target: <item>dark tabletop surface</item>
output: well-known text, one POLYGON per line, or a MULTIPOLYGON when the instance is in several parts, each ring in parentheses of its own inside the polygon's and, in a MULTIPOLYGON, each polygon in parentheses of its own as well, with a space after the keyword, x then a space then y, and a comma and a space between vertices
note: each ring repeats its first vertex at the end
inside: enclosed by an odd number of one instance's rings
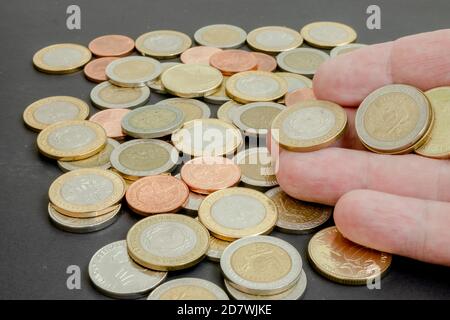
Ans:
MULTIPOLYGON (((93 288, 89 281, 87 267, 92 254, 108 243, 125 238, 127 231, 139 219, 125 208, 118 221, 107 229, 95 233, 78 235, 60 231, 49 222, 47 214, 47 190, 53 180, 61 174, 55 162, 38 155, 35 144, 36 134, 26 129, 22 121, 22 113, 25 107, 37 99, 54 95, 71 95, 89 102, 89 94, 94 85, 85 79, 82 72, 63 76, 43 74, 34 70, 31 61, 33 55, 38 49, 54 43, 71 42, 87 45, 91 39, 104 34, 124 34, 134 38, 149 30, 170 29, 182 31, 192 36, 197 29, 206 25, 220 23, 236 24, 249 31, 257 27, 269 25, 284 25, 298 30, 308 22, 323 20, 341 21, 352 26, 358 31, 358 42, 371 44, 391 40, 401 36, 449 27, 450 0, 365 1, 297 0, 290 1, 274 0, 218 0, 176 1, 172 0, 106 1, 0 1, 0 127, 2 140, 0 144, 0 213, 0 299, 101 299, 106 298, 93 288), (81 9, 81 30, 67 30, 66 25, 66 9, 69 4, 78 4, 81 9), (381 9, 381 30, 368 30, 366 26, 366 9, 371 4, 378 4, 381 9), (66 268, 70 265, 80 265, 82 278, 80 290, 68 290, 66 286, 66 268)), ((302 255, 309 284, 304 299, 450 299, 450 268, 430 265, 395 256, 391 268, 381 283, 381 290, 370 290, 365 287, 352 287, 335 284, 315 273, 306 259, 306 249, 310 235, 289 235, 273 232, 294 245, 302 255)), ((219 265, 206 260, 196 266, 184 271, 170 273, 169 278, 188 276, 204 278, 223 285, 219 265)), ((164 96, 152 93, 151 102, 160 101, 164 96)), ((91 107, 91 114, 98 111, 91 107)), ((213 114, 218 107, 212 106, 213 114)))

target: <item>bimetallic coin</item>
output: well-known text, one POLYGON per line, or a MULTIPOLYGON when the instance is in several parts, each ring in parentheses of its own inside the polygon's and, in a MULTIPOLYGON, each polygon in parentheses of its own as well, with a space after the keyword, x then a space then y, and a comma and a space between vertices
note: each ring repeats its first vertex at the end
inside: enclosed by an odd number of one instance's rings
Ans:
POLYGON ((148 296, 148 300, 229 300, 227 295, 220 287, 209 281, 197 278, 181 278, 169 281, 161 285, 157 288, 148 296))
POLYGON ((247 185, 258 187, 270 187, 278 185, 276 178, 271 156, 267 148, 263 147, 258 148, 252 148, 244 150, 238 153, 233 160, 241 169, 242 174, 241 177, 241 181, 247 185))
MULTIPOLYGON (((128 231, 127 240, 128 253, 134 261, 141 265, 154 270, 168 271, 185 269, 194 265, 201 261, 204 257, 209 245, 209 234, 203 225, 194 219, 184 215, 174 214, 158 214, 143 219, 138 222, 128 231)), ((132 185, 133 188, 139 181, 132 185)))
POLYGON ((238 103, 233 100, 231 100, 221 105, 219 109, 217 111, 217 117, 218 119, 226 122, 232 124, 233 122, 234 113, 235 113, 241 104, 238 103))
POLYGON ((248 71, 244 72, 241 72, 234 75, 229 78, 226 84, 226 91, 227 95, 238 102, 244 103, 257 102, 262 102, 275 100, 283 96, 287 91, 287 82, 282 78, 273 73, 261 71, 248 71))
POLYGON ((252 52, 252 55, 255 57, 257 61, 256 70, 261 71, 271 72, 275 70, 277 67, 277 63, 275 58, 267 54, 259 52, 252 52))
POLYGON ((278 215, 278 219, 276 225, 279 230, 283 232, 289 233, 304 234, 313 232, 320 226, 327 222, 331 216, 333 211, 332 207, 319 204, 311 203, 295 199, 286 194, 280 187, 276 187, 265 192, 266 195, 274 201, 277 207, 278 215))
POLYGON ((163 73, 170 68, 176 65, 177 65, 181 64, 177 62, 163 62, 165 63, 161 63, 161 69, 162 69, 161 73, 159 77, 146 83, 147 86, 153 90, 158 93, 164 94, 167 93, 161 82, 161 77, 162 73, 163 73))
POLYGON ((285 96, 285 105, 289 107, 290 106, 294 105, 303 101, 310 100, 317 100, 315 95, 313 89, 309 88, 300 88, 288 93, 285 96))
POLYGON ((104 129, 98 124, 84 120, 71 120, 67 121, 62 121, 52 124, 40 132, 37 138, 37 145, 40 152, 45 156, 59 160, 63 160, 67 161, 85 159, 101 151, 106 146, 106 134, 104 129))
POLYGON ((89 114, 89 106, 83 101, 77 98, 68 96, 53 96, 51 97, 43 98, 32 103, 26 108, 23 114, 23 119, 26 125, 33 130, 39 131, 44 129, 50 125, 60 121, 71 120, 83 120, 87 118, 89 114))
POLYGON ((221 104, 230 100, 230 97, 227 96, 226 91, 226 83, 229 77, 225 76, 224 76, 222 82, 220 86, 214 93, 207 95, 205 95, 203 99, 207 102, 213 104, 221 104))
POLYGON ((328 54, 322 51, 317 49, 307 48, 299 48, 283 52, 277 55, 276 59, 279 67, 283 70, 290 72, 308 76, 313 76, 320 65, 330 58, 328 54))
POLYGON ((180 59, 183 63, 188 64, 202 64, 209 65, 211 56, 217 53, 222 51, 222 49, 217 48, 213 47, 203 46, 195 46, 197 47, 192 47, 188 49, 181 54, 180 59))
POLYGON ((186 50, 191 46, 192 42, 189 36, 181 32, 169 30, 158 30, 145 33, 137 38, 135 44, 137 50, 144 56, 149 56, 160 59, 172 58, 177 56, 186 50))
POLYGON ((90 94, 90 98, 94 105, 100 109, 115 109, 119 108, 121 109, 132 108, 144 105, 148 100, 150 96, 150 89, 146 87, 125 88, 111 84, 108 80, 99 84, 93 88, 90 94))
POLYGON ((256 69, 257 63, 256 57, 250 52, 242 50, 236 49, 231 49, 218 52, 214 54, 210 57, 210 65, 218 69, 225 75, 231 75, 240 72, 256 69))
MULTIPOLYGON (((201 194, 190 191, 189 194, 188 198, 182 206, 182 209, 188 214, 192 216, 196 216, 201 203, 206 197, 206 195, 201 194)), ((181 180, 181 177, 180 173, 179 173, 174 176, 175 177, 181 180)))
POLYGON ((165 105, 170 105, 178 109, 183 112, 184 116, 183 123, 196 119, 209 118, 211 114, 210 108, 203 102, 195 99, 181 98, 171 98, 162 100, 155 104, 158 105, 162 104, 165 105))
POLYGON ((343 135, 345 129, 347 124, 347 116, 345 110, 337 104, 331 102, 319 100, 308 100, 296 104, 284 110, 272 121, 271 134, 273 138, 278 144, 284 148, 292 151, 303 152, 318 150, 330 145, 343 135))
POLYGON ((275 74, 286 80, 288 84, 288 89, 287 91, 288 93, 300 88, 312 88, 312 80, 304 76, 295 73, 285 72, 276 72, 275 74))
POLYGON ((47 73, 62 74, 74 72, 80 70, 83 66, 89 62, 92 56, 91 52, 86 47, 76 44, 65 43, 59 44, 51 45, 40 50, 33 55, 33 64, 37 70, 47 73))
POLYGON ((217 238, 230 241, 249 236, 269 233, 275 225, 277 218, 277 209, 275 203, 261 192, 246 188, 238 187, 234 187, 217 191, 206 197, 200 206, 198 213, 199 221, 217 238))
POLYGON ((333 48, 330 52, 331 59, 332 58, 334 58, 340 55, 345 54, 364 47, 368 47, 367 46, 366 44, 353 43, 349 43, 351 44, 343 45, 333 48))
POLYGON ((339 46, 345 45, 355 41, 357 37, 356 31, 352 28, 346 25, 341 23, 325 21, 326 22, 315 22, 308 24, 302 28, 300 33, 306 42, 310 45, 315 47, 322 48, 330 49, 334 47, 339 46))
POLYGON ((206 258, 210 260, 215 262, 219 262, 224 250, 226 249, 231 242, 222 240, 214 237, 215 236, 210 236, 210 239, 208 251, 206 253, 206 258))
POLYGON ((382 277, 387 271, 393 258, 390 254, 367 248, 359 245, 348 240, 342 236, 335 226, 321 230, 315 234, 311 239, 308 245, 308 254, 313 266, 320 274, 333 281, 344 284, 351 285, 363 285, 369 283, 375 278, 382 277))
POLYGON ((247 37, 247 42, 250 47, 257 51, 260 51, 272 54, 289 50, 299 47, 303 43, 303 39, 301 35, 296 31, 292 29, 284 27, 278 26, 268 26, 255 29, 250 32, 247 37))
POLYGON ((91 41, 88 46, 89 50, 95 55, 101 57, 122 57, 130 54, 134 49, 134 40, 126 36, 122 35, 106 35, 95 38, 91 41))
POLYGON ((159 61, 148 57, 134 56, 128 56, 130 57, 121 58, 114 61, 109 64, 106 69, 105 72, 110 82, 118 86, 125 87, 143 87, 149 81, 156 79, 161 73, 162 69, 159 61))
POLYGON ((236 109, 233 115, 233 124, 237 126, 246 136, 257 136, 266 135, 271 126, 273 120, 286 106, 272 102, 256 102, 243 105, 236 109))
POLYGON ((195 32, 194 37, 195 41, 200 45, 226 49, 236 48, 241 46, 245 41, 247 36, 246 32, 242 29, 236 26, 224 24, 215 24, 206 26, 199 29, 195 32))
POLYGON ((278 238, 267 236, 256 236, 240 239, 230 244, 223 252, 220 262, 221 269, 231 285, 237 289, 243 292, 255 295, 272 295, 281 293, 293 287, 297 283, 300 278, 302 270, 302 259, 297 249, 287 242, 278 238))
POLYGON ((408 85, 387 85, 376 90, 370 94, 365 98, 356 112, 355 123, 356 131, 360 140, 367 148, 375 152, 387 154, 393 154, 406 153, 416 149, 424 143, 432 126, 433 113, 429 102, 427 98, 420 90, 408 85))
POLYGON ((105 81, 109 80, 108 79, 105 72, 107 66, 113 61, 119 59, 116 57, 104 57, 96 59, 90 61, 89 63, 85 65, 84 70, 85 77, 89 80, 93 82, 99 83, 105 81))
POLYGON ((123 133, 121 125, 122 118, 131 111, 127 109, 108 109, 96 113, 90 117, 89 121, 91 121, 100 124, 105 130, 107 136, 111 138, 118 139, 123 139, 126 135, 123 133))
POLYGON ((127 252, 127 244, 125 240, 121 240, 109 244, 103 247, 96 252, 90 260, 88 269, 90 278, 95 287, 100 291, 106 295, 114 298, 125 299, 129 299, 138 298, 146 295, 151 290, 165 280, 167 272, 149 270, 138 265, 132 261, 127 252))

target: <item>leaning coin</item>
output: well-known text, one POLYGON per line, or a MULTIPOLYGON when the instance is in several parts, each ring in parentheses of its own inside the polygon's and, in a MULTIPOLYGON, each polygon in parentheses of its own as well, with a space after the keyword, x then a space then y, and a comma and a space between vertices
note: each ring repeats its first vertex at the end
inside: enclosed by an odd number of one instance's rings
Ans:
POLYGON ((126 135, 122 132, 121 122, 123 118, 126 114, 131 111, 127 109, 118 109, 107 109, 96 113, 90 117, 89 121, 91 121, 99 124, 105 129, 106 135, 110 138, 119 139, 123 139, 126 135))
POLYGON ((299 47, 303 43, 303 39, 301 35, 296 31, 292 29, 284 27, 278 26, 269 26, 265 27, 261 27, 253 30, 247 35, 247 44, 255 50, 273 54, 293 49, 299 47))
POLYGON ((113 298, 126 299, 132 299, 144 296, 151 290, 165 280, 167 272, 154 271, 141 267, 132 261, 127 252, 127 245, 125 240, 121 240, 109 244, 98 250, 91 258, 88 269, 90 278, 95 287, 104 294, 113 298))
POLYGON ((144 105, 148 100, 150 96, 150 89, 146 87, 124 88, 111 84, 108 80, 99 84, 92 89, 90 95, 91 100, 97 108, 102 109, 132 108, 144 105))
POLYGON ((146 84, 149 88, 158 93, 164 94, 167 93, 161 82, 161 75, 167 70, 172 67, 176 65, 177 65, 181 64, 177 62, 163 62, 165 63, 161 63, 161 72, 160 76, 153 80, 147 82, 146 84))
POLYGON ((267 148, 263 147, 257 148, 250 148, 239 152, 233 159, 235 163, 239 165, 242 173, 241 180, 246 185, 257 187, 270 187, 278 185, 276 178, 271 156, 267 148))
POLYGON ((115 57, 104 57, 92 60, 87 64, 85 66, 83 70, 86 78, 91 81, 93 82, 100 83, 100 82, 107 81, 108 79, 105 72, 107 66, 113 61, 117 60, 119 58, 115 57))
POLYGON ((208 105, 201 101, 195 99, 183 98, 170 98, 159 101, 156 105, 160 105, 161 104, 165 105, 169 105, 179 109, 183 112, 184 116, 183 123, 196 119, 209 118, 211 114, 211 111, 208 105))
POLYGON ((213 236, 210 236, 210 239, 208 251, 206 253, 206 258, 210 260, 215 262, 219 262, 224 250, 226 249, 231 242, 219 239, 213 236))
POLYGON ((238 107, 242 105, 238 103, 233 100, 229 100, 231 101, 226 102, 220 106, 220 107, 217 111, 217 117, 218 119, 226 122, 232 124, 233 122, 234 113, 236 112, 238 108, 238 107))
POLYGON ((89 62, 92 56, 91 52, 86 47, 76 44, 65 43, 59 44, 51 45, 40 50, 33 55, 33 64, 37 70, 47 73, 61 74, 74 72, 80 70, 85 64, 89 62))
POLYGON ((326 53, 318 49, 306 48, 299 48, 283 52, 277 55, 277 61, 278 65, 282 70, 307 76, 313 76, 320 65, 329 59, 331 57, 326 53))
POLYGON ((355 41, 357 37, 356 31, 351 27, 341 23, 325 21, 326 22, 315 22, 305 25, 301 30, 301 34, 305 41, 310 45, 315 47, 322 48, 330 49, 334 47, 339 46, 345 45, 355 41))
POLYGON ((151 293, 148 297, 148 300, 229 300, 227 294, 217 285, 209 281, 197 278, 181 278, 172 280, 165 283, 154 290, 151 293))
POLYGON ((135 42, 136 49, 144 56, 149 56, 160 59, 164 59, 176 57, 191 46, 192 42, 189 36, 181 32, 170 30, 159 30, 146 33, 138 37, 135 42))
POLYGON ((134 49, 134 40, 126 36, 122 35, 106 35, 95 38, 91 41, 88 46, 90 51, 95 55, 101 57, 122 57, 130 54, 134 49))
POLYGON ((236 48, 241 46, 245 42, 247 34, 242 28, 236 26, 225 24, 215 24, 206 26, 199 29, 195 32, 194 37, 195 41, 200 45, 226 49, 236 48))
POLYGON ((148 57, 136 56, 130 56, 128 57, 118 59, 110 63, 106 68, 105 72, 110 82, 118 86, 125 87, 143 87, 147 82, 155 79, 160 75, 162 70, 160 63, 156 60, 148 57))
MULTIPOLYGON (((182 206, 182 208, 184 212, 192 216, 196 216, 201 203, 206 197, 206 195, 201 194, 190 191, 189 194, 188 198, 182 206)), ((175 177, 181 180, 181 176, 180 173, 179 173, 174 176, 175 177)))
POLYGON ((202 98, 207 102, 213 104, 221 104, 230 100, 230 98, 226 93, 226 83, 229 77, 225 76, 224 76, 221 84, 219 88, 214 92, 212 94, 206 95, 202 98))
POLYGON ((285 109, 284 105, 272 102, 255 102, 253 103, 246 104, 237 108, 233 115, 233 124, 237 126, 246 136, 259 136, 266 135, 271 126, 273 120, 281 111, 285 109))
POLYGON ((330 53, 331 58, 334 58, 340 55, 345 54, 364 47, 368 47, 367 46, 366 44, 353 43, 350 43, 350 44, 339 46, 336 47, 331 50, 330 53))

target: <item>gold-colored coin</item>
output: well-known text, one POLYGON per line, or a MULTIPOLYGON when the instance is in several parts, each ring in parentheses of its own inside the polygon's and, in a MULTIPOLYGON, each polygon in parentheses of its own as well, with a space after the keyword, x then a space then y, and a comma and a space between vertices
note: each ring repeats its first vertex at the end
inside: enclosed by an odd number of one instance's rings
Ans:
POLYGON ((176 57, 192 45, 192 41, 188 35, 177 31, 169 30, 159 30, 146 33, 138 37, 135 42, 136 49, 144 56, 149 56, 160 59, 166 59, 176 57))
POLYGON ((33 64, 37 70, 47 73, 62 74, 74 72, 79 70, 90 61, 92 55, 88 48, 77 44, 65 43, 61 44, 57 44, 48 46, 37 51, 33 57, 33 64))
POLYGON ((161 70, 162 68, 161 74, 158 78, 147 82, 146 84, 149 88, 158 93, 164 94, 167 93, 161 82, 161 77, 162 73, 163 73, 170 68, 176 65, 177 65, 181 64, 177 62, 163 62, 165 63, 161 63, 161 70))
POLYGON ((37 138, 37 145, 40 152, 46 156, 52 158, 65 161, 78 160, 87 158, 99 152, 105 147, 107 139, 105 131, 101 125, 87 120, 72 120, 68 121, 61 121, 49 126, 40 132, 37 138))
POLYGON ((206 258, 210 260, 215 262, 219 262, 223 252, 226 248, 231 242, 222 240, 217 238, 213 236, 210 236, 210 241, 208 250, 206 253, 206 258))
POLYGON ((273 54, 285 51, 291 50, 298 47, 303 43, 303 39, 301 35, 296 31, 292 29, 284 27, 276 26, 269 26, 265 27, 261 27, 253 30, 247 35, 247 42, 250 47, 257 51, 267 52, 265 53, 273 54))
POLYGON ((369 282, 375 278, 382 277, 387 271, 393 258, 390 254, 367 248, 359 245, 348 240, 342 236, 335 226, 321 230, 315 234, 311 239, 308 245, 308 254, 313 266, 320 274, 333 281, 344 284, 351 285, 363 285, 369 282))
POLYGON ((184 113, 184 118, 183 123, 193 120, 198 119, 205 119, 210 117, 211 111, 207 104, 201 101, 195 99, 181 98, 170 98, 163 100, 159 101, 156 105, 169 105, 177 108, 184 113))
POLYGON ((262 136, 266 135, 271 126, 273 120, 281 111, 285 109, 284 105, 272 102, 255 102, 253 103, 246 104, 236 109, 233 115, 233 124, 237 126, 246 136, 262 136))
POLYGON ((326 22, 315 22, 308 24, 302 28, 300 32, 305 41, 310 45, 316 47, 321 48, 330 49, 334 47, 348 44, 353 42, 357 39, 357 34, 355 30, 349 26, 341 23, 325 21, 326 22))
POLYGON ((227 300, 229 299, 226 293, 217 285, 209 281, 197 278, 179 278, 164 283, 153 290, 149 295, 147 300, 227 300))
POLYGON ((282 147, 291 151, 304 152, 316 150, 324 148, 330 145, 342 136, 347 124, 347 116, 345 110, 337 104, 331 102, 319 100, 309 100, 295 104, 284 110, 273 120, 271 130, 272 137, 282 147))
POLYGON ((233 122, 234 113, 241 104, 234 101, 235 100, 231 100, 221 105, 217 111, 217 118, 228 123, 232 124, 233 122))
POLYGON ((211 94, 207 95, 204 96, 204 100, 209 103, 214 104, 221 104, 226 102, 230 100, 230 97, 227 96, 226 91, 226 83, 229 77, 228 76, 224 76, 221 84, 217 90, 211 94))
POLYGON ((244 184, 256 187, 267 187, 276 186, 278 183, 276 179, 275 172, 270 154, 267 148, 263 147, 258 148, 250 148, 242 151, 237 154, 234 159, 234 162, 239 165, 241 172, 241 180, 244 184))
POLYGON ((239 47, 245 42, 247 34, 244 30, 239 27, 231 25, 223 24, 215 24, 206 26, 199 29, 195 32, 194 37, 195 41, 199 44, 205 46, 220 48, 225 49, 230 49, 239 47))
POLYGON ((35 101, 26 108, 23 114, 23 120, 27 126, 36 131, 41 131, 50 125, 60 121, 71 120, 85 120, 89 114, 89 106, 83 101, 77 98, 68 96, 52 96, 35 101))

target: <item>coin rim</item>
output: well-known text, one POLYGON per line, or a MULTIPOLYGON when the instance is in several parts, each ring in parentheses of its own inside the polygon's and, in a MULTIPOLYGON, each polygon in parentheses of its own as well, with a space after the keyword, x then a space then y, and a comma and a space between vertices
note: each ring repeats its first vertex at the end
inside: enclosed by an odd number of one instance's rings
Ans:
POLYGON ((317 70, 310 71, 312 70, 301 69, 297 69, 286 64, 284 59, 289 55, 294 54, 298 52, 308 52, 322 57, 323 59, 322 63, 323 63, 330 59, 330 55, 322 51, 314 48, 310 48, 302 47, 279 53, 276 57, 277 64, 279 68, 289 73, 293 73, 301 75, 306 75, 313 76, 317 70))
POLYGON ((232 120, 234 125, 242 131, 245 136, 253 136, 251 137, 265 136, 270 129, 270 127, 266 129, 261 128, 261 129, 252 128, 248 126, 241 121, 241 117, 243 113, 251 109, 262 107, 272 107, 281 111, 283 111, 286 107, 285 105, 274 102, 253 102, 241 106, 234 111, 232 120))
POLYGON ((312 22, 302 27, 300 33, 307 44, 317 48, 328 49, 347 44, 352 43, 357 39, 357 32, 353 28, 348 25, 342 23, 330 21, 318 21, 316 22, 312 22), (324 25, 324 24, 336 26, 334 27, 339 28, 339 27, 348 31, 349 37, 344 41, 336 43, 323 42, 313 38, 309 36, 309 31, 317 25, 324 25))
MULTIPOLYGON (((182 102, 193 105, 199 109, 201 110, 202 115, 200 118, 192 119, 193 120, 202 119, 206 119, 210 118, 211 114, 211 110, 207 104, 199 100, 191 98, 187 98, 173 97, 175 98, 170 98, 158 101, 155 105, 163 105, 167 104, 179 109, 181 111, 186 114, 183 109, 178 107, 177 105, 172 103, 173 102, 177 101, 182 102)), ((183 124, 187 122, 183 120, 183 124)))
POLYGON ((281 26, 265 26, 254 29, 247 34, 247 39, 246 39, 248 46, 256 51, 263 52, 269 54, 273 54, 294 49, 302 45, 303 43, 303 38, 301 34, 295 30, 287 27, 281 26), (290 45, 283 48, 275 49, 262 45, 261 45, 256 42, 256 38, 257 34, 266 30, 271 29, 282 30, 288 33, 291 33, 296 38, 294 42, 290 45))
POLYGON ((117 86, 129 88, 132 87, 146 87, 146 83, 157 78, 161 74, 162 70, 161 66, 159 61, 150 57, 142 56, 126 56, 113 61, 106 66, 105 73, 109 81, 109 82, 117 86), (114 68, 119 64, 128 62, 130 61, 142 61, 147 62, 152 64, 154 68, 153 72, 149 74, 144 77, 131 79, 124 79, 114 73, 114 68))
POLYGON ((212 24, 214 25, 209 25, 199 28, 194 34, 194 39, 196 43, 200 45, 205 46, 213 47, 223 49, 233 49, 241 47, 246 41, 247 36, 247 32, 243 29, 237 26, 228 24, 212 24), (210 43, 204 41, 204 40, 201 36, 202 33, 206 30, 212 27, 222 27, 232 29, 236 31, 240 34, 241 38, 238 42, 234 43, 230 43, 229 45, 216 46, 210 43))
POLYGON ((92 55, 91 51, 87 48, 81 45, 74 43, 59 43, 44 47, 39 50, 34 54, 33 59, 33 64, 36 69, 42 72, 52 74, 65 74, 75 72, 82 69, 84 65, 88 63, 91 59, 92 55), (42 55, 56 47, 70 47, 79 49, 84 56, 78 64, 68 67, 53 67, 46 64, 42 59, 42 55))
POLYGON ((187 34, 174 30, 163 29, 165 30, 156 30, 145 33, 141 35, 135 40, 135 44, 136 50, 142 54, 143 56, 147 56, 160 59, 168 59, 176 57, 186 50, 192 46, 192 40, 187 34), (167 34, 179 36, 183 42, 181 46, 178 50, 172 51, 158 52, 150 50, 143 45, 143 43, 148 36, 155 34, 167 34))

